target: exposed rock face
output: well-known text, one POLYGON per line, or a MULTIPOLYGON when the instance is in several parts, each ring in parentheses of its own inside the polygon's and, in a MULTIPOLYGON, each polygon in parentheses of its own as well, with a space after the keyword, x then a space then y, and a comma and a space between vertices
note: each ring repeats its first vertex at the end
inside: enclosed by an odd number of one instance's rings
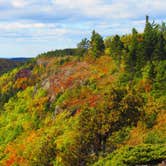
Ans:
POLYGON ((44 89, 48 90, 46 89, 49 89, 50 85, 49 79, 45 79, 42 83, 41 85, 44 89))
POLYGON ((48 58, 38 58, 37 61, 37 65, 41 66, 42 65, 46 67, 50 61, 50 59, 48 58))
POLYGON ((53 75, 49 78, 50 86, 50 91, 52 95, 56 95, 57 93, 62 92, 67 88, 70 88, 74 86, 82 84, 89 76, 91 72, 89 70, 89 65, 85 62, 80 62, 76 63, 76 64, 72 62, 62 66, 59 71, 59 72, 53 75))

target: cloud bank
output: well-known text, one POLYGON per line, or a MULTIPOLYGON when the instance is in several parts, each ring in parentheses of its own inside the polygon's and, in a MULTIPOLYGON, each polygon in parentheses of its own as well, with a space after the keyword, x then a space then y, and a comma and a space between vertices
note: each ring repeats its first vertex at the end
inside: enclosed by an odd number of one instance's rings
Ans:
POLYGON ((27 0, 0 0, 0 40, 1 46, 0 57, 4 57, 8 56, 12 57, 19 56, 34 56, 44 51, 56 49, 58 48, 75 47, 76 43, 80 41, 84 37, 89 37, 92 30, 95 29, 104 36, 115 34, 121 34, 130 33, 131 28, 134 27, 140 31, 142 31, 144 27, 144 19, 146 14, 150 15, 151 19, 157 20, 157 22, 165 21, 166 13, 165 14, 166 0, 160 0, 155 1, 147 0, 138 0, 140 1, 132 0, 76 0, 27 0))

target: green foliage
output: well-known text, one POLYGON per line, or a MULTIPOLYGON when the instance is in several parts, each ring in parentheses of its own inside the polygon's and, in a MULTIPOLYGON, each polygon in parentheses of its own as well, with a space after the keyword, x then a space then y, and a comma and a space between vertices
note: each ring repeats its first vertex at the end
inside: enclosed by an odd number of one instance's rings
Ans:
POLYGON ((37 56, 40 57, 61 57, 62 55, 62 57, 67 55, 68 56, 72 56, 70 55, 74 56, 77 55, 77 49, 75 48, 69 48, 65 49, 61 49, 53 51, 48 51, 50 52, 43 53, 37 56))
POLYGON ((112 55, 115 60, 119 62, 117 63, 120 63, 122 58, 123 43, 122 42, 119 36, 117 35, 115 35, 112 40, 110 44, 110 55, 112 55))
POLYGON ((153 95, 157 97, 164 96, 165 96, 165 92, 166 86, 165 81, 166 83, 166 69, 165 71, 166 67, 166 60, 164 60, 157 62, 155 65, 155 71, 156 73, 154 82, 153 87, 153 92, 152 90, 153 95))
POLYGON ((82 55, 81 56, 85 54, 85 52, 86 54, 88 50, 90 46, 89 47, 90 43, 89 40, 87 38, 83 38, 85 39, 82 39, 80 43, 77 44, 77 47, 78 51, 77 49, 78 55, 82 55))
POLYGON ((166 145, 159 145, 161 144, 155 145, 149 145, 144 144, 146 145, 141 145, 134 147, 125 147, 120 149, 109 155, 105 158, 100 160, 98 163, 94 164, 94 166, 107 166, 111 165, 118 166, 126 166, 130 165, 132 166, 136 165, 155 164, 162 162, 162 160, 164 160, 166 156, 166 145))
POLYGON ((149 144, 160 144, 165 143, 166 139, 166 137, 163 136, 162 132, 158 131, 150 131, 145 138, 144 143, 149 144))
POLYGON ((0 140, 0 144, 5 144, 12 141, 18 137, 16 136, 18 136, 23 132, 23 128, 21 124, 20 126, 19 124, 15 126, 11 125, 9 125, 8 124, 7 129, 3 128, 1 128, 0 135, 1 135, 0 140))
POLYGON ((103 39, 100 34, 99 34, 94 31, 93 30, 90 42, 90 48, 91 52, 94 57, 97 57, 103 53, 104 53, 104 48, 105 48, 103 39))
POLYGON ((31 149, 32 147, 28 147, 26 152, 24 152, 24 157, 27 158, 28 162, 29 165, 34 166, 38 166, 38 165, 42 166, 53 165, 55 159, 56 153, 56 145, 55 145, 53 136, 49 135, 43 135, 43 136, 37 139, 33 142, 33 150, 31 149))
MULTIPOLYGON (((80 116, 78 128, 78 132, 80 132, 81 136, 79 144, 80 144, 82 148, 81 152, 81 156, 96 156, 96 157, 101 153, 105 153, 106 149, 106 145, 109 137, 113 134, 113 132, 117 131, 123 128, 123 127, 133 125, 139 120, 141 112, 140 110, 142 103, 142 99, 138 96, 130 94, 131 95, 126 95, 124 90, 120 89, 112 89, 107 97, 106 99, 105 97, 105 102, 99 104, 97 108, 93 109, 85 108, 82 112, 80 116)), ((82 158, 82 161, 84 161, 88 162, 87 157, 86 158, 82 158)), ((93 158, 90 159, 93 161, 93 158)))
POLYGON ((45 91, 41 89, 35 94, 34 93, 34 87, 28 87, 25 91, 17 93, 17 96, 13 97, 5 104, 4 109, 5 112, 0 116, 1 121, 0 122, 1 127, 0 130, 0 144, 7 143, 13 140, 24 131, 25 128, 27 130, 29 127, 30 131, 33 127, 36 128, 38 121, 38 120, 41 116, 41 110, 44 115, 44 110, 46 109, 46 105, 45 103, 47 100, 44 101, 44 103, 42 103, 42 98, 46 95, 45 91), (41 101, 40 106, 36 107, 33 103, 35 100, 36 104, 35 102, 36 105, 38 101, 41 101), (28 121, 28 126, 26 126, 28 121), (37 115, 37 120, 36 118, 37 115), (8 117, 7 119, 5 118, 8 117))
POLYGON ((0 77, 0 109, 4 109, 2 108, 4 104, 4 103, 8 101, 8 99, 15 95, 16 91, 17 92, 16 88, 15 90, 13 86, 15 79, 16 78, 14 78, 19 69, 17 68, 15 69, 10 72, 5 74, 0 77))
POLYGON ((0 165, 37 166, 84 166, 93 164, 98 165, 106 165, 120 166, 148 164, 157 164, 166 158, 166 112, 166 92, 166 62, 165 58, 166 44, 166 28, 164 22, 161 26, 148 22, 148 16, 144 33, 140 33, 133 29, 131 34, 120 36, 117 35, 106 38, 104 42, 101 35, 93 31, 90 41, 86 38, 81 41, 75 49, 68 49, 51 51, 40 55, 26 64, 5 74, 0 77, 0 165))
POLYGON ((147 19, 145 28, 144 33, 144 48, 146 59, 151 61, 152 59, 152 54, 154 50, 157 40, 157 32, 156 34, 157 30, 157 26, 155 24, 151 24, 147 19))
POLYGON ((155 123, 155 121, 157 117, 157 114, 158 113, 154 112, 149 115, 148 116, 147 118, 146 116, 146 121, 145 121, 147 128, 152 128, 155 123))

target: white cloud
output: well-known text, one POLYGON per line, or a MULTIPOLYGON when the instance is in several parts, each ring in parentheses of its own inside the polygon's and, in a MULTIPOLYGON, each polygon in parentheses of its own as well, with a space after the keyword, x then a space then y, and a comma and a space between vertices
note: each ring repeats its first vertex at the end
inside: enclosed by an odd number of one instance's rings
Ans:
POLYGON ((46 25, 42 23, 25 23, 17 22, 7 23, 9 22, 2 23, 1 21, 0 25, 0 29, 3 30, 10 30, 10 31, 22 29, 28 29, 33 28, 31 29, 36 28, 34 29, 39 28, 51 27, 52 24, 48 25, 46 25))
POLYGON ((28 6, 28 1, 22 0, 12 0, 11 3, 13 7, 18 8, 22 8, 26 6, 27 4, 28 6))
POLYGON ((71 34, 75 32, 68 28, 63 27, 59 27, 59 25, 58 24, 46 23, 34 23, 28 22, 30 23, 24 22, 12 22, 10 23, 6 22, 2 22, 4 23, 0 23, 0 39, 4 39, 8 38, 10 40, 15 39, 20 39, 25 41, 29 40, 34 41, 38 40, 43 41, 48 41, 51 39, 55 39, 67 36, 67 34, 71 34))
POLYGON ((54 0, 54 4, 63 9, 69 10, 70 13, 70 9, 79 11, 81 13, 87 16, 96 17, 103 17, 104 20, 106 18, 119 19, 117 18, 121 19, 137 17, 148 14, 149 13, 160 13, 165 12, 166 5, 166 1, 164 0, 150 1, 152 0, 115 0, 110 1, 98 0, 83 0, 85 1, 79 0, 75 1, 71 0, 54 0))
POLYGON ((91 8, 94 4, 94 6, 101 2, 101 0, 83 0, 85 1, 81 0, 74 1, 70 0, 53 0, 53 2, 54 4, 62 7, 73 8, 73 9, 76 8, 82 8, 91 6, 91 8))
MULTIPOLYGON (((94 29, 104 36, 116 34, 120 34, 129 33, 134 26, 138 31, 142 31, 145 23, 144 19, 146 14, 150 15, 150 19, 157 20, 158 23, 164 18, 166 17, 165 8, 166 10, 166 0, 96 0, 0 0, 0 42, 2 43, 6 42, 6 49, 2 48, 4 51, 13 50, 17 53, 21 54, 19 50, 20 44, 26 49, 36 52, 37 48, 45 49, 47 44, 47 48, 51 49, 69 47, 75 46, 80 39, 84 37, 90 37, 92 29, 94 29), (8 46, 12 47, 14 43, 15 45, 14 49, 7 49, 8 46)), ((1 55, 3 51, 1 49, 0 53, 1 55)))

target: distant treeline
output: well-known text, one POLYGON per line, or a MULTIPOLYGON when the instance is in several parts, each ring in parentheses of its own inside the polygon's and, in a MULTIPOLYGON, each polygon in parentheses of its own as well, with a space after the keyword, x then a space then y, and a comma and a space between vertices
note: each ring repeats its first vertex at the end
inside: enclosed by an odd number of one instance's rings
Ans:
POLYGON ((20 64, 21 66, 21 62, 18 62, 6 59, 0 59, 0 75, 1 75, 13 69, 14 68, 19 66, 20 64))
POLYGON ((43 57, 43 56, 47 57, 58 56, 63 56, 70 55, 74 56, 77 55, 78 51, 78 49, 76 48, 69 48, 65 49, 60 49, 46 52, 38 55, 38 57, 43 57))
POLYGON ((32 58, 19 57, 17 58, 11 58, 10 60, 17 62, 26 62, 32 59, 32 58))
POLYGON ((32 63, 33 59, 34 58, 14 58, 8 59, 0 58, 0 75, 1 75, 15 68, 23 65, 24 64, 28 63, 32 63))

